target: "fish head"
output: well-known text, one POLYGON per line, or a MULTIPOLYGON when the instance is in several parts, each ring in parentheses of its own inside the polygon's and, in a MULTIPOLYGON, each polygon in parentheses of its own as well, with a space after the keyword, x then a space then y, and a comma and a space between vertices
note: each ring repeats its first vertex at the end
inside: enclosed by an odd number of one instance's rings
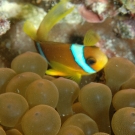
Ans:
POLYGON ((86 46, 84 49, 84 54, 86 62, 91 68, 97 72, 101 70, 106 64, 108 60, 107 56, 100 50, 100 48, 93 46, 86 46))

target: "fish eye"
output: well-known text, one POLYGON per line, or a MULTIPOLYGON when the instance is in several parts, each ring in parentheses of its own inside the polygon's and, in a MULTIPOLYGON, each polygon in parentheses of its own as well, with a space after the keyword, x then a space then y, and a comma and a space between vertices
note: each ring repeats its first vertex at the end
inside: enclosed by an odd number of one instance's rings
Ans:
POLYGON ((92 64, 96 63, 96 59, 92 57, 90 57, 86 59, 86 63, 89 65, 94 65, 92 64))

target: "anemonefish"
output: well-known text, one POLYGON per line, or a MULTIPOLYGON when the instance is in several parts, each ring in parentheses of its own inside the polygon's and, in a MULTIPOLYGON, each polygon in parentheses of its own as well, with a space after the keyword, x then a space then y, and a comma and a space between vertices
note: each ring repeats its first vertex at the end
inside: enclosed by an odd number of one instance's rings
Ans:
POLYGON ((61 0, 58 4, 54 6, 44 18, 40 25, 38 29, 36 29, 33 25, 33 24, 28 21, 26 21, 24 25, 24 29, 25 33, 31 37, 32 39, 36 41, 37 48, 39 52, 48 62, 51 67, 51 69, 46 70, 46 74, 56 76, 63 76, 68 77, 78 82, 81 80, 81 76, 95 73, 102 69, 108 61, 107 57, 98 47, 94 46, 99 40, 99 36, 94 32, 89 30, 86 34, 84 38, 83 45, 72 43, 74 44, 70 44, 55 42, 47 41, 47 37, 49 32, 56 23, 63 18, 68 14, 75 8, 73 7, 69 7, 68 4, 68 0, 61 0))

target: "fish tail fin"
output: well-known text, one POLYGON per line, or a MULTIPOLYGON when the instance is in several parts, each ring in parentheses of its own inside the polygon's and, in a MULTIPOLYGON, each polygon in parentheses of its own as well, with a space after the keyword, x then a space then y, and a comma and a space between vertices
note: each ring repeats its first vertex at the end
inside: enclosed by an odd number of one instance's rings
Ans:
POLYGON ((81 79, 81 74, 66 66, 57 62, 51 61, 50 64, 52 68, 52 69, 47 70, 46 73, 47 75, 58 76, 62 76, 73 80, 78 83, 80 83, 81 79))
POLYGON ((61 0, 61 2, 60 2, 52 8, 49 12, 44 18, 39 27, 37 33, 37 35, 39 39, 39 41, 46 41, 47 39, 48 34, 49 32, 55 24, 63 18, 68 14, 73 11, 74 7, 72 6, 73 7, 68 6, 68 1, 70 0, 61 0))
POLYGON ((37 40, 37 38, 36 34, 37 30, 33 24, 29 21, 26 21, 23 26, 23 30, 27 35, 31 37, 31 39, 36 40, 37 40))
POLYGON ((87 31, 87 33, 85 34, 84 41, 83 42, 85 46, 94 46, 100 39, 99 35, 93 31, 91 30, 87 31))

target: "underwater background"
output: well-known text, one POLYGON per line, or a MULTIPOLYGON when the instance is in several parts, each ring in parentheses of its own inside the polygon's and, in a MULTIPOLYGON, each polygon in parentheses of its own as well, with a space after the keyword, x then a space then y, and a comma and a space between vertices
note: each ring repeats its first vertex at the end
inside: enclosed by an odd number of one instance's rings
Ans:
POLYGON ((134 17, 135 7, 135 2, 131 0, 60 0, 0 0, 0 135, 86 135, 135 135, 135 76, 135 51, 134 47, 135 41, 135 21, 134 17), (86 56, 87 47, 93 49, 89 51, 91 60, 86 62, 91 68, 89 73, 78 69, 84 67, 80 64, 81 58, 77 60, 80 50, 76 44, 84 47, 86 51, 81 56, 86 56), (76 46, 72 53, 74 57, 71 57, 68 49, 60 49, 64 46, 76 46), (40 43, 42 51, 48 59, 44 58, 41 52, 37 47, 37 43, 40 43), (71 67, 64 65, 67 61, 71 62, 71 67), (100 58, 102 60, 95 67, 93 64, 97 63, 100 58), (46 21, 41 29, 42 20, 46 21), (77 66, 70 61, 74 61, 80 66, 77 66), (62 63, 57 63, 53 60, 58 60, 62 63), (95 48, 100 50, 94 52, 95 48), (51 15, 47 13, 53 11, 51 15))

